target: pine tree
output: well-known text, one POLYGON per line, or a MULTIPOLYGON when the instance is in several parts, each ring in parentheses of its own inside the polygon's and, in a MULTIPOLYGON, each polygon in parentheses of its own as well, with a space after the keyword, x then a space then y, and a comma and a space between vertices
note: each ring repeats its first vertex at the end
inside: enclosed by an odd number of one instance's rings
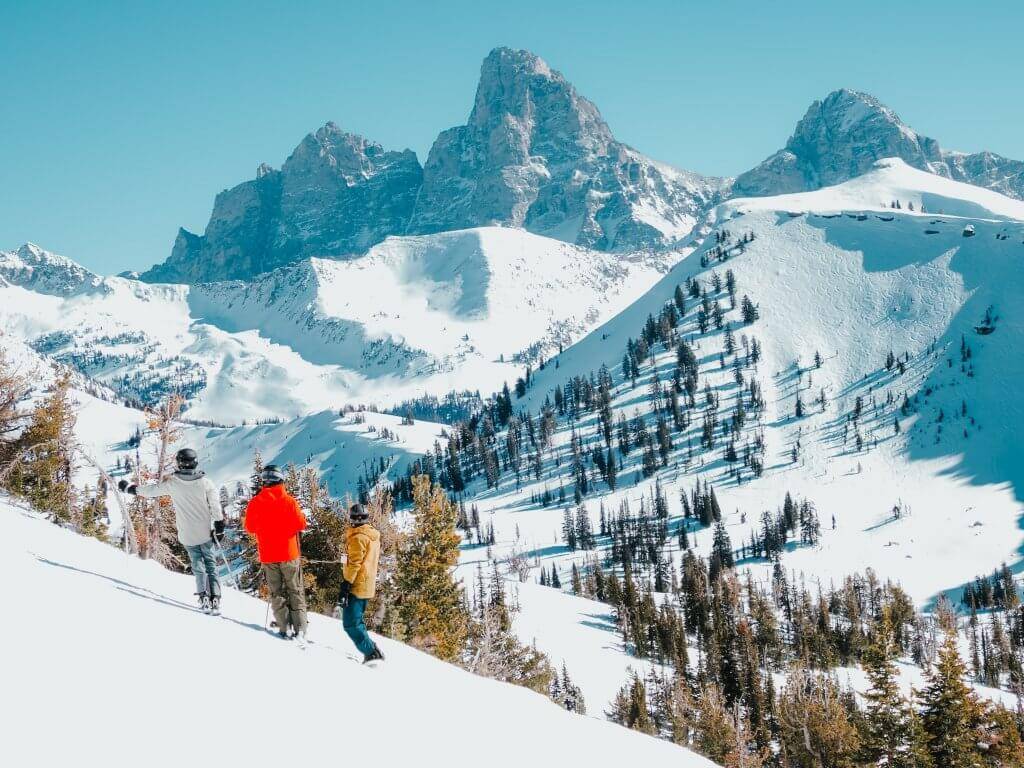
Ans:
POLYGON ((19 371, 9 358, 5 349, 0 348, 0 460, 5 468, 12 459, 17 441, 14 436, 22 429, 25 418, 20 406, 23 400, 28 397, 32 389, 32 383, 29 376, 19 371))
POLYGON ((725 704, 724 699, 717 685, 710 683, 701 692, 697 703, 694 744, 699 752, 714 762, 724 765, 729 765, 728 759, 736 747, 736 730, 725 704))
POLYGON ((511 612, 506 602, 504 583, 495 562, 488 587, 484 585, 482 571, 478 567, 478 580, 474 598, 475 604, 474 617, 469 626, 464 666, 476 674, 514 684, 545 694, 550 692, 557 677, 546 656, 534 646, 521 644, 512 630, 511 612))
POLYGON ((458 561, 460 539, 455 530, 457 511, 440 486, 432 484, 428 475, 419 475, 412 478, 413 492, 413 525, 398 556, 397 573, 397 588, 402 597, 399 612, 410 643, 446 660, 452 660, 459 655, 466 640, 468 629, 468 619, 465 610, 461 585, 454 579, 453 570, 458 561))
POLYGON ((568 506, 564 511, 562 531, 563 536, 563 540, 570 551, 574 551, 578 548, 577 529, 572 514, 568 506))
POLYGON ((981 706, 974 692, 965 682, 966 669, 957 649, 955 632, 948 632, 938 651, 936 661, 926 673, 926 687, 918 694, 922 711, 921 716, 928 751, 935 765, 944 768, 972 768, 980 764, 976 739, 976 729, 981 713, 981 706))
POLYGON ((315 468, 305 467, 297 471, 298 487, 296 497, 306 515, 308 525, 302 535, 303 576, 306 584, 306 593, 310 609, 322 613, 329 613, 336 602, 341 580, 341 569, 337 566, 345 549, 345 517, 338 504, 331 499, 315 468))
POLYGON ((549 581, 550 586, 557 589, 561 589, 562 583, 556 566, 553 562, 551 568, 551 573, 549 581))
POLYGON ((583 591, 579 572, 576 563, 573 561, 571 568, 571 588, 574 595, 581 595, 583 591))
POLYGON ((606 714, 609 719, 631 729, 653 735, 655 731, 654 723, 648 706, 645 682, 633 671, 630 680, 625 683, 619 691, 612 703, 611 709, 606 714))
POLYGON ((780 693, 777 706, 777 714, 782 750, 786 760, 784 764, 793 768, 852 768, 859 745, 859 737, 850 717, 850 711, 837 683, 830 677, 814 674, 799 666, 790 671, 785 689, 780 693))
MULTIPOLYGON (((175 534, 174 511, 170 497, 162 497, 152 501, 136 497, 132 505, 132 522, 135 528, 140 557, 156 560, 166 567, 180 569, 187 557, 175 534)), ((181 429, 178 419, 184 400, 177 394, 170 396, 156 407, 147 411, 149 433, 155 441, 154 450, 154 467, 147 467, 136 461, 137 481, 161 481, 174 472, 174 445, 180 437, 181 429)))
POLYGON ((741 314, 743 322, 748 325, 759 319, 759 313, 756 307, 747 295, 744 295, 741 300, 741 314))
POLYGON ((874 643, 865 652, 862 661, 870 688, 864 693, 866 705, 862 736, 862 758, 873 765, 884 765, 890 768, 927 768, 932 763, 921 738, 922 730, 920 721, 911 703, 901 694, 896 668, 891 657, 891 626, 886 619, 874 643))
POLYGON ((724 570, 733 569, 734 561, 731 541, 723 523, 720 521, 715 524, 710 562, 710 576, 713 582, 724 570))
POLYGON ((46 397, 40 400, 33 410, 29 423, 15 445, 15 459, 7 483, 14 493, 25 496, 34 507, 46 513, 55 523, 72 523, 76 515, 76 493, 73 481, 75 466, 75 440, 74 431, 76 417, 71 395, 69 378, 65 376, 58 380, 46 397))
POLYGON ((583 715, 586 714, 586 705, 581 689, 573 683, 563 661, 561 676, 555 674, 549 695, 553 700, 568 711, 583 715))

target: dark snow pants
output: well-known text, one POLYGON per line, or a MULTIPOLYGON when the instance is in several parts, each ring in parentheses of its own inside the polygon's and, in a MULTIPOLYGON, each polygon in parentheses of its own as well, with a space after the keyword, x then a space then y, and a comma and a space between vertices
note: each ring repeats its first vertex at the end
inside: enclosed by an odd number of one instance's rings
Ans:
POLYGON ((279 633, 286 632, 290 624, 297 633, 307 631, 307 609, 301 571, 301 560, 297 558, 290 561, 274 563, 264 563, 262 567, 270 594, 272 608, 279 633))

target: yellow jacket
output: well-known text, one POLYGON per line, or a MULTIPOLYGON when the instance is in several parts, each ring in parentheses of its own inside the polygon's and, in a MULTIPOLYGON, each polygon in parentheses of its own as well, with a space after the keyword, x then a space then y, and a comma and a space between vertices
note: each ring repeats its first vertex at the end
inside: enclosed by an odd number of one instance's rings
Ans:
POLYGON ((380 551, 380 533, 368 523, 355 527, 349 527, 346 531, 346 541, 347 561, 343 568, 343 578, 352 584, 351 594, 361 599, 369 599, 374 596, 380 551))

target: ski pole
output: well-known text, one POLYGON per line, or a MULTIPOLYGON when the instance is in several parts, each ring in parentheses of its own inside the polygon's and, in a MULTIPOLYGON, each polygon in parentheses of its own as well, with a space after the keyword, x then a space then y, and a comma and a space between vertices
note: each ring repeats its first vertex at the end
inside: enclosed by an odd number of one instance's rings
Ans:
POLYGON ((217 550, 220 555, 227 574, 229 575, 236 591, 241 591, 237 577, 231 569, 221 542, 214 534, 213 538, 217 545, 217 550))

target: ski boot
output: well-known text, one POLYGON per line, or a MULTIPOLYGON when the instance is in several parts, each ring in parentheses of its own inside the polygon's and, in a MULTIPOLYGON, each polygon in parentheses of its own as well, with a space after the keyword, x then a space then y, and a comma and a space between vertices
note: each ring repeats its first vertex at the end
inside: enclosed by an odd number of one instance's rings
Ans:
POLYGON ((375 666, 384 661, 384 657, 378 646, 374 646, 374 649, 369 653, 364 655, 363 665, 375 666))
POLYGON ((221 615, 220 604, 221 596, 213 596, 210 600, 210 611, 212 615, 217 616, 221 615))
POLYGON ((201 611, 205 614, 210 614, 211 610, 211 604, 209 596, 205 593, 198 593, 199 602, 199 606, 201 611))

